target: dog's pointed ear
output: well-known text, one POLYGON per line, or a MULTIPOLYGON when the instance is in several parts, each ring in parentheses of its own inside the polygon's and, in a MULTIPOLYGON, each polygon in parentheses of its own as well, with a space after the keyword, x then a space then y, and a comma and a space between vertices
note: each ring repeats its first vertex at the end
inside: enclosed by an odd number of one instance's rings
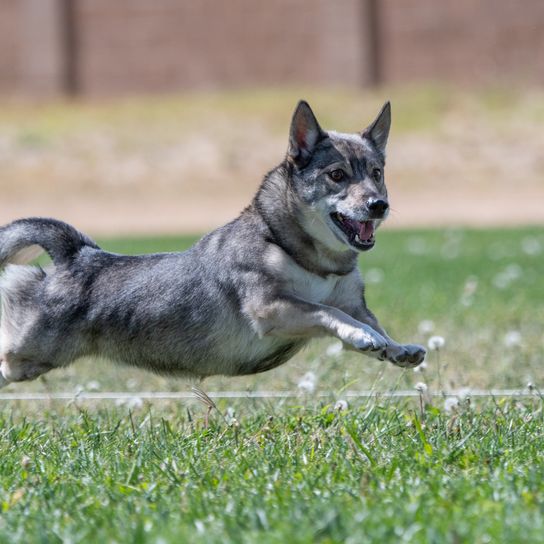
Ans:
POLYGON ((385 155, 385 150, 389 134, 391 122, 391 106, 389 101, 385 103, 377 117, 370 126, 363 131, 362 137, 371 141, 382 155, 385 155))
POLYGON ((312 110, 306 101, 301 100, 298 104, 293 115, 290 130, 288 153, 288 159, 300 168, 305 166, 309 161, 315 147, 320 140, 326 137, 326 133, 322 130, 312 110))

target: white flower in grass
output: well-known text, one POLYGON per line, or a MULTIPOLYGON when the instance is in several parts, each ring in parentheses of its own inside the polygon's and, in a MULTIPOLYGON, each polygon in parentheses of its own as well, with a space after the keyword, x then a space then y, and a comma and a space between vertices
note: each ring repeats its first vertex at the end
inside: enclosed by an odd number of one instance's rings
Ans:
POLYGON ((141 408, 144 404, 143 399, 137 396, 134 396, 127 399, 127 406, 131 409, 141 408))
POLYGON ((326 355, 330 357, 335 357, 341 354, 342 350, 343 350, 343 346, 342 342, 335 342, 327 347, 326 351, 326 355))
POLYGON ((463 401, 469 399, 471 396, 471 389, 467 387, 463 388, 458 391, 458 397, 460 401, 463 401))
POLYGON ((429 334, 433 332, 435 328, 435 323, 431 320, 423 320, 419 323, 418 328, 418 332, 421 334, 425 335, 429 334))
POLYGON ((420 393, 424 393, 427 392, 428 388, 427 385, 423 382, 419 382, 415 384, 414 389, 420 393))
POLYGON ((472 305, 474 296, 478 288, 478 278, 474 276, 470 276, 466 279, 460 301, 462 305, 467 306, 472 305))
POLYGON ((542 250, 542 246, 540 242, 537 238, 533 237, 527 237, 522 240, 521 244, 523 252, 527 254, 532 256, 540 254, 542 250))
POLYGON ((408 240, 407 244, 407 248, 408 252, 414 255, 423 255, 428 253, 428 247, 425 239, 417 237, 413 237, 408 240))
POLYGON ((503 339, 503 342, 506 347, 516 347, 522 345, 522 336, 520 332, 515 330, 511 330, 506 333, 503 339))
POLYGON ((424 372, 428 367, 428 366, 425 360, 417 366, 418 367, 413 368, 413 372, 417 373, 424 372))
POLYGON ((430 337, 427 344, 429 349, 432 351, 436 351, 439 350, 444 347, 445 343, 445 339, 441 336, 436 335, 431 337, 430 337))
POLYGON ((372 268, 365 272, 364 277, 365 282, 369 284, 377 284, 382 282, 384 278, 384 273, 382 269, 378 268, 372 268))
POLYGON ((507 266, 504 270, 500 272, 494 277, 493 282, 494 286, 500 289, 504 289, 508 287, 511 283, 517 280, 522 276, 523 272, 522 268, 518 264, 514 263, 507 266))
POLYGON ((348 405, 347 401, 343 399, 340 399, 336 401, 334 408, 335 410, 340 412, 348 409, 348 405))
POLYGON ((86 389, 89 391, 99 391, 101 387, 101 386, 100 382, 93 380, 94 381, 89 381, 86 385, 86 389))
POLYGON ((315 391, 317 379, 314 373, 310 371, 305 374, 298 383, 298 388, 301 392, 310 394, 315 391))
POLYGON ((120 398, 115 401, 116 406, 125 406, 131 409, 137 409, 142 407, 144 403, 142 398, 135 396, 127 398, 120 398))
POLYGON ((450 413, 455 412, 459 405, 459 399, 456 397, 447 397, 444 402, 444 410, 448 413, 450 413))

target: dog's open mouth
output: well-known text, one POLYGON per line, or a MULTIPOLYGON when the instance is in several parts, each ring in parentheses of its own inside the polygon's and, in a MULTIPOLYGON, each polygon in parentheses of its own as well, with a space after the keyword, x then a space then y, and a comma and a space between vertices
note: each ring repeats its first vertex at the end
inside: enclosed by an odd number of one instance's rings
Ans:
POLYGON ((333 221, 347 237, 350 244, 357 249, 364 251, 371 249, 374 245, 375 241, 374 234, 374 223, 372 220, 364 221, 358 221, 347 217, 337 212, 330 214, 333 221))

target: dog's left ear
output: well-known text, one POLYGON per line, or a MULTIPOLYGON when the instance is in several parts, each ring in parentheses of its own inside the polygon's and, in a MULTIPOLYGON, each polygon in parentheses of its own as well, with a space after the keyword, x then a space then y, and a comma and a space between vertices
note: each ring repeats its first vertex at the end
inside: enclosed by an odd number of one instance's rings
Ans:
POLYGON ((371 125, 362 132, 362 137, 371 141, 382 155, 385 155, 385 150, 389 134, 391 122, 391 106, 389 101, 385 103, 377 117, 371 125))
POLYGON ((327 136, 320 126, 312 110, 306 101, 301 100, 298 104, 293 115, 290 130, 289 145, 287 154, 289 159, 293 162, 300 168, 304 167, 309 161, 315 147, 320 140, 327 136))

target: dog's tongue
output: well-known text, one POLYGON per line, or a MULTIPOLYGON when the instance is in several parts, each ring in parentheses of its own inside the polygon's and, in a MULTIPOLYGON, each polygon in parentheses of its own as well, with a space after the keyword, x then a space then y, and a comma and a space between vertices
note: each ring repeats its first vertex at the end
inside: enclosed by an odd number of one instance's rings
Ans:
POLYGON ((359 237, 362 241, 366 241, 370 239, 374 233, 374 225, 372 221, 365 221, 359 223, 359 237))

